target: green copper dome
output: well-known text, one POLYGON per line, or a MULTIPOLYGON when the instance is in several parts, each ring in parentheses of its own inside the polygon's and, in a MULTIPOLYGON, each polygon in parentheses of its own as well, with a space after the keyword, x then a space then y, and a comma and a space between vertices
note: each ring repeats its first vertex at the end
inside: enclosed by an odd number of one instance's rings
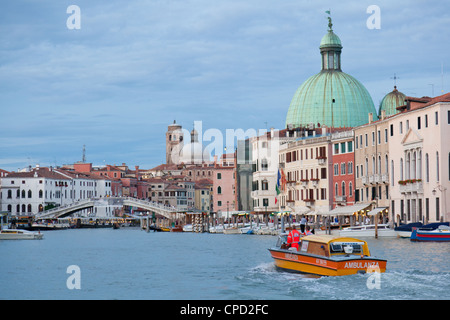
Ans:
POLYGON ((396 108, 405 104, 405 101, 406 95, 401 92, 398 91, 396 86, 394 86, 394 90, 386 95, 382 100, 380 104, 379 112, 381 115, 381 111, 384 110, 387 117, 388 116, 393 115, 399 112, 396 108))
POLYGON ((322 71, 306 80, 297 90, 291 102, 286 119, 286 126, 291 125, 295 127, 301 126, 305 126, 311 123, 316 124, 325 125, 329 127, 352 127, 361 125, 368 122, 368 114, 372 113, 375 121, 377 118, 377 113, 370 95, 364 86, 355 78, 341 71, 341 55, 342 45, 339 37, 335 34, 331 28, 331 18, 328 32, 322 39, 319 47, 322 57, 322 71))

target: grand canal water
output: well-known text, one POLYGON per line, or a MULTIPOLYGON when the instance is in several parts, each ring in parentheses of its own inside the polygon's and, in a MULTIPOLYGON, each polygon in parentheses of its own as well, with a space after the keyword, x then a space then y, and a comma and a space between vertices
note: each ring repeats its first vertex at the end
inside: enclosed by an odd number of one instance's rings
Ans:
POLYGON ((277 237, 271 236, 180 233, 147 233, 138 229, 80 229, 44 232, 44 240, 0 241, 0 299, 99 299, 228 300, 254 299, 271 300, 316 299, 450 299, 450 243, 413 243, 408 239, 368 239, 372 255, 388 259, 387 272, 381 275, 379 288, 370 289, 367 285, 369 275, 313 278, 306 275, 287 273, 276 270, 267 248, 274 245, 277 237), (67 268, 72 265, 79 266, 81 289, 68 289, 66 282, 72 274, 67 272, 67 268))

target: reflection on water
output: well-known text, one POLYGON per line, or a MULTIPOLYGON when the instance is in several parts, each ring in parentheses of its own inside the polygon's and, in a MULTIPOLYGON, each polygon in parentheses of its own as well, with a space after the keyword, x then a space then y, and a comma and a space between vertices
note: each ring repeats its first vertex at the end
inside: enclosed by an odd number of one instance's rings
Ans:
POLYGON ((47 231, 43 241, 0 241, 0 282, 5 290, 0 290, 0 299, 217 299, 221 300, 256 299, 416 299, 450 299, 450 243, 415 243, 405 239, 368 239, 371 254, 388 260, 387 271, 380 275, 380 289, 369 289, 367 283, 369 275, 358 274, 344 277, 312 277, 307 275, 290 273, 277 270, 267 249, 275 244, 277 237, 269 236, 180 233, 148 233, 135 229, 110 229, 47 231), (81 272, 81 290, 69 290, 65 284, 68 276, 66 272, 68 265, 79 265, 81 272))

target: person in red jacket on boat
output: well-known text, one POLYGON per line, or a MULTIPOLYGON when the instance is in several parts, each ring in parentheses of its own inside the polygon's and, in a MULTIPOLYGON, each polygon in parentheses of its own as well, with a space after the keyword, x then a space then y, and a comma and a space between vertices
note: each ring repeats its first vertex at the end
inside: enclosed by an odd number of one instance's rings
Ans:
POLYGON ((295 226, 293 226, 291 231, 289 233, 287 239, 287 243, 289 247, 293 247, 297 249, 298 252, 299 246, 300 237, 300 233, 298 230, 297 231, 295 226))

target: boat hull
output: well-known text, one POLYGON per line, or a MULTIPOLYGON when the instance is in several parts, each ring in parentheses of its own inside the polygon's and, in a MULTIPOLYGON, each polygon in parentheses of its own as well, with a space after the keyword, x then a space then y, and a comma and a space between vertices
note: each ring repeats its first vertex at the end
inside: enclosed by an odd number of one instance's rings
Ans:
POLYGON ((269 249, 277 267, 288 271, 311 274, 322 276, 340 276, 370 272, 385 272, 387 260, 370 257, 361 257, 353 256, 349 257, 331 258, 309 254, 304 254, 294 251, 279 249, 269 249))
POLYGON ((16 230, 18 231, 12 230, 7 230, 7 232, 1 232, 0 235, 0 240, 38 240, 43 239, 43 233, 31 232, 24 230, 16 230))
POLYGON ((413 230, 410 240, 413 241, 422 241, 427 242, 425 241, 444 242, 449 242, 450 240, 450 232, 441 232, 434 230, 436 231, 427 231, 413 230))

